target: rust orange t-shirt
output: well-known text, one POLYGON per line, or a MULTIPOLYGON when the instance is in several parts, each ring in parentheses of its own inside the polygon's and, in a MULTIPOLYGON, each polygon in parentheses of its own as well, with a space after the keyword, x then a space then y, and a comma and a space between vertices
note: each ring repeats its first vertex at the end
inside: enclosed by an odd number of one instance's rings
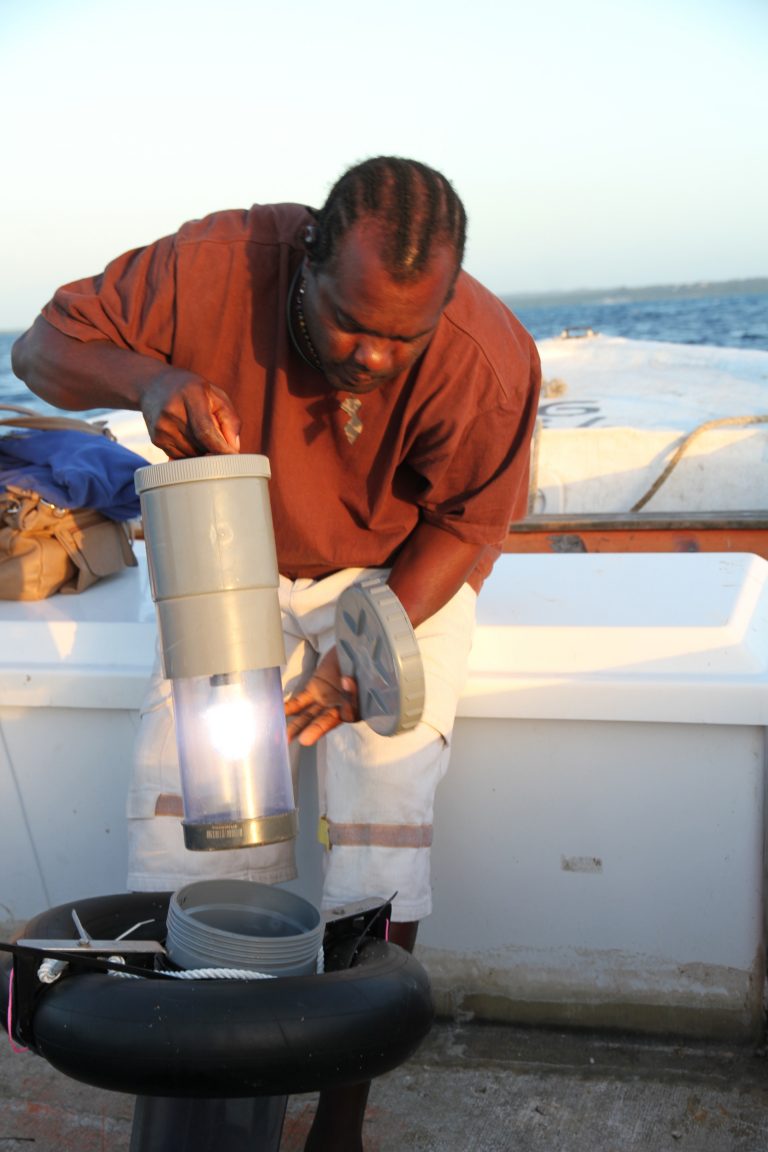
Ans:
POLYGON ((426 352, 410 371, 360 398, 362 430, 352 444, 344 433, 350 415, 340 407, 346 394, 337 392, 297 353, 288 328, 287 305, 293 277, 304 255, 301 233, 313 214, 301 205, 284 204, 221 212, 183 225, 176 234, 117 258, 99 275, 61 287, 42 313, 60 332, 82 341, 104 340, 194 372, 226 391, 241 417, 241 451, 267 455, 271 468, 270 492, 280 572, 291 577, 317 577, 348 566, 388 566, 417 524, 424 520, 464 541, 488 545, 470 581, 478 590, 496 557, 510 521, 526 512, 530 441, 535 418, 540 377, 539 359, 532 338, 500 300, 463 271, 426 352))

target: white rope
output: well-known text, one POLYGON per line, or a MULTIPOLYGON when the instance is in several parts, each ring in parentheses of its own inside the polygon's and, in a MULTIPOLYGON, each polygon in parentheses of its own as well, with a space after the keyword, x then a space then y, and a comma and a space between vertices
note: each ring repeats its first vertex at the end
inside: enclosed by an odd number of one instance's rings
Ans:
POLYGON ((37 973, 40 982, 46 984, 53 984, 67 967, 67 962, 58 959, 48 958, 41 963, 37 973))
MULTIPOLYGON (((273 974, 259 972, 252 970, 246 970, 219 968, 203 968, 187 970, 162 970, 163 975, 178 979, 225 980, 252 980, 275 979, 273 974)), ((109 974, 117 977, 135 979, 145 979, 141 975, 130 973, 125 973, 114 970, 109 970, 109 974)), ((121 957, 112 957, 108 958, 117 963, 125 963, 121 957)))

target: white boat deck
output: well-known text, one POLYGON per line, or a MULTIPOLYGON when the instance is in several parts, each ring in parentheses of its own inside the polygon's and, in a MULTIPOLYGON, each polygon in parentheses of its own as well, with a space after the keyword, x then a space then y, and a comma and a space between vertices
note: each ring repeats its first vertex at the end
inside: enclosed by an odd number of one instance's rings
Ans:
POLYGON ((692 436, 677 467, 644 509, 652 512, 761 511, 768 509, 768 352, 632 341, 599 335, 580 339, 551 339, 540 343, 544 382, 535 447, 531 492, 531 512, 547 514, 626 513, 645 497, 679 445, 692 436))

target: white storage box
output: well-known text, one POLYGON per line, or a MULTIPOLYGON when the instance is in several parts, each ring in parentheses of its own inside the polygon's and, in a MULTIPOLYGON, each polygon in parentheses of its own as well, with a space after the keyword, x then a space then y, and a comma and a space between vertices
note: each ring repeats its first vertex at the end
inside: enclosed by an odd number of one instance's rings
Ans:
POLYGON ((471 672, 456 726, 451 766, 438 794, 433 855, 435 910, 418 937, 443 1010, 522 1022, 603 1025, 642 1031, 755 1036, 762 1026, 763 968, 763 795, 768 697, 768 564, 757 557, 731 554, 503 555, 481 594, 471 672))
POLYGON ((155 611, 148 585, 143 545, 134 545, 140 565, 105 580, 78 595, 57 595, 39 602, 0 601, 0 920, 22 921, 52 905, 74 898, 124 891, 127 871, 127 840, 125 804, 139 710, 154 657, 155 611))

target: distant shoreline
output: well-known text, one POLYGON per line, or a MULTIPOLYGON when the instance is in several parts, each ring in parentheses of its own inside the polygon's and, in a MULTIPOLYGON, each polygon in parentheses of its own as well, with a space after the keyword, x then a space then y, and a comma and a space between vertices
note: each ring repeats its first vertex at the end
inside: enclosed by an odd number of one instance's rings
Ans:
POLYGON ((652 285, 640 287, 622 287, 595 289, 578 289, 563 291, 550 291, 534 293, 512 292, 497 293, 498 297, 511 307, 552 307, 593 302, 616 303, 649 300, 691 299, 719 296, 768 294, 768 278, 750 278, 737 280, 695 282, 683 284, 652 285))

